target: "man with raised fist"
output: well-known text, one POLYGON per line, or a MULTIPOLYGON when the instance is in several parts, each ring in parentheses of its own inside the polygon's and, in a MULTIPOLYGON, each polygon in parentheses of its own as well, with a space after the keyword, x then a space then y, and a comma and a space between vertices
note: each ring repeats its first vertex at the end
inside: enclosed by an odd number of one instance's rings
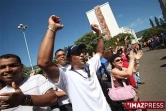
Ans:
POLYGON ((111 110, 105 98, 98 80, 96 74, 101 65, 100 60, 102 56, 103 51, 104 47, 104 42, 99 29, 98 25, 94 24, 91 25, 92 30, 96 32, 98 41, 97 46, 96 54, 86 63, 85 58, 84 60, 85 55, 84 51, 86 47, 84 44, 74 45, 70 47, 69 48, 67 52, 67 57, 71 65, 71 69, 65 71, 60 68, 52 63, 53 57, 54 44, 55 36, 58 31, 59 30, 63 28, 63 26, 60 22, 60 18, 54 15, 51 15, 48 21, 48 26, 47 30, 40 47, 38 55, 38 60, 37 62, 39 67, 46 72, 47 75, 49 80, 50 81, 54 84, 55 84, 64 91, 65 91, 71 101, 72 105, 73 111, 111 111, 111 110))

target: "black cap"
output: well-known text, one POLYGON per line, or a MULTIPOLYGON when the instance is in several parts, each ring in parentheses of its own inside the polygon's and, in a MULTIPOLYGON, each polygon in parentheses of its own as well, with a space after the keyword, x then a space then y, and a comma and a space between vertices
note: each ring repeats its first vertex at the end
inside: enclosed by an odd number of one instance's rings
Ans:
POLYGON ((67 58, 71 56, 71 53, 75 52, 79 49, 85 49, 86 47, 86 45, 84 44, 81 44, 77 45, 73 45, 69 47, 66 54, 67 56, 67 58))

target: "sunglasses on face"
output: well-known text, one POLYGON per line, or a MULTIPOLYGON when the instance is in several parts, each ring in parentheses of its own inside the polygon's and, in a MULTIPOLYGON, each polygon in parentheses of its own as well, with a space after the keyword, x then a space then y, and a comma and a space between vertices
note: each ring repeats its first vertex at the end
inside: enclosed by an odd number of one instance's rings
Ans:
POLYGON ((123 61, 123 59, 118 59, 116 60, 114 61, 116 62, 123 61))

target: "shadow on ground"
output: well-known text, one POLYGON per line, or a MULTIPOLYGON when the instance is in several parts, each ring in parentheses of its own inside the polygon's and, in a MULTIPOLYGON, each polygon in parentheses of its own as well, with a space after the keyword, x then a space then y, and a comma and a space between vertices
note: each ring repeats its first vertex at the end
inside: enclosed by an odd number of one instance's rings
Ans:
POLYGON ((164 64, 159 67, 166 67, 166 64, 164 64))
POLYGON ((162 60, 166 59, 166 56, 165 56, 160 59, 161 60, 162 60))

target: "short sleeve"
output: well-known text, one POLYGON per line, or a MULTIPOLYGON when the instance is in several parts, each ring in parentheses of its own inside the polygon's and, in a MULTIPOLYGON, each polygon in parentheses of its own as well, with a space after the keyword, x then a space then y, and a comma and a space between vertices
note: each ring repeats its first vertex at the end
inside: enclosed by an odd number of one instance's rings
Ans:
POLYGON ((100 56, 97 54, 95 54, 87 63, 91 66, 89 67, 93 67, 97 73, 98 70, 101 66, 100 56))
POLYGON ((49 77, 48 79, 51 83, 52 84, 56 87, 57 87, 61 89, 66 92, 67 81, 67 77, 65 73, 67 71, 63 71, 60 67, 59 70, 60 74, 59 78, 59 81, 57 83, 52 81, 49 77))
POLYGON ((40 94, 45 94, 48 90, 52 88, 52 87, 49 82, 46 78, 40 75, 37 80, 37 82, 40 94))

